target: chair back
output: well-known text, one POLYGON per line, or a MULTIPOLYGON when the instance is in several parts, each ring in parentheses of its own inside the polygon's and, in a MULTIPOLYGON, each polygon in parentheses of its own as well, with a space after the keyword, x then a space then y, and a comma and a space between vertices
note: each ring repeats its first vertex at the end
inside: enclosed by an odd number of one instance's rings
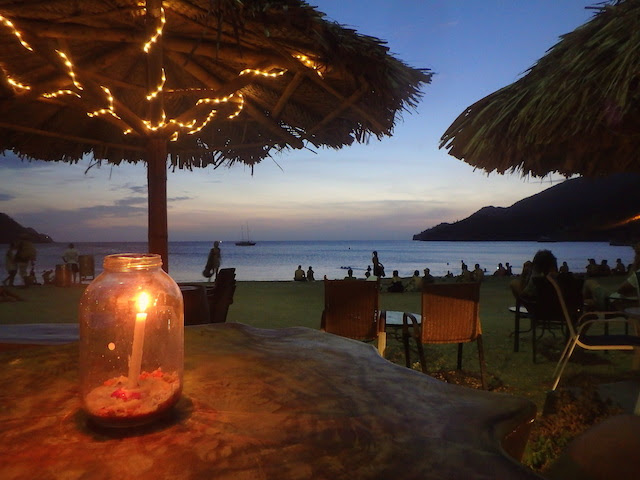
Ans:
POLYGON ((552 289, 553 297, 548 299, 547 303, 552 304, 554 308, 559 311, 571 337, 576 337, 576 323, 582 312, 583 306, 583 302, 582 289, 583 281, 572 277, 567 277, 559 276, 555 278, 548 274, 544 283, 552 289))
POLYGON ((557 292, 560 291, 563 297, 565 303, 566 313, 574 324, 581 312, 583 305, 583 301, 582 290, 583 280, 575 278, 572 274, 564 274, 560 273, 555 278, 549 275, 532 279, 534 283, 536 292, 535 299, 529 303, 525 298, 523 300, 529 311, 533 316, 541 327, 549 329, 554 328, 564 327, 566 322, 565 311, 562 306, 557 292))
POLYGON ((324 309, 321 322, 321 329, 327 332, 353 339, 362 340, 376 340, 380 332, 384 332, 384 326, 380 320, 379 309, 379 282, 359 280, 332 280, 324 279, 324 309))
POLYGON ((421 339, 422 343, 461 343, 473 341, 482 333, 479 318, 479 307, 480 285, 479 281, 471 283, 437 283, 424 285, 422 293, 422 312, 421 339))
POLYGON ((210 323, 222 323, 226 322, 229 306, 233 303, 233 299, 236 287, 235 274, 235 268, 224 268, 219 270, 217 277, 213 286, 207 286, 207 298, 209 306, 210 318, 210 323))

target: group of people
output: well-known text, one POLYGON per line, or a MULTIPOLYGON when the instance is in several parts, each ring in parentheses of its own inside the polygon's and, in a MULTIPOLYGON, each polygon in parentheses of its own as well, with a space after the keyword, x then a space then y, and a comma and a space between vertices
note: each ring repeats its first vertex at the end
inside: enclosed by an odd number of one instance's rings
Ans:
POLYGON ((493 276, 511 276, 513 275, 512 270, 512 268, 509 262, 505 262, 505 264, 499 263, 496 269, 493 274, 493 276))
POLYGON ((631 271, 632 265, 625 266, 620 258, 616 259, 616 264, 612 267, 608 265, 607 259, 602 259, 599 265, 594 258, 590 258, 585 268, 587 276, 591 277, 615 275, 622 275, 631 271))
POLYGON ((11 243, 5 255, 5 266, 8 275, 3 281, 3 286, 15 287, 15 277, 19 274, 25 288, 35 283, 35 263, 37 255, 36 249, 27 235, 22 235, 19 240, 11 243))
MULTIPOLYGON (((520 277, 513 280, 510 285, 513 294, 517 297, 534 299, 537 295, 536 286, 536 278, 541 278, 550 275, 554 276, 572 278, 573 274, 569 271, 565 261, 559 269, 555 255, 549 250, 539 250, 535 255, 532 261, 528 261, 524 263, 520 277)), ((583 282, 582 294, 585 304, 591 304, 596 310, 607 310, 610 296, 615 293, 625 296, 636 296, 638 292, 638 277, 636 273, 640 267, 640 243, 633 245, 634 253, 634 261, 625 271, 627 277, 614 289, 607 288, 592 278, 588 278, 583 282)))
POLYGON ((307 272, 306 272, 302 269, 301 265, 298 265, 298 268, 295 270, 294 275, 294 281, 313 281, 315 280, 314 273, 312 266, 309 266, 307 272))
MULTIPOLYGON (((37 249, 27 235, 21 235, 19 240, 10 243, 5 255, 5 268, 7 272, 7 276, 3 279, 2 286, 15 287, 16 276, 20 276, 23 288, 39 284, 35 273, 37 254, 37 249)), ((71 281, 76 284, 79 280, 79 253, 74 244, 70 243, 62 255, 62 259, 65 265, 67 265, 71 273, 71 281)), ((43 280, 45 284, 53 283, 51 276, 53 272, 52 270, 43 271, 43 280)))
POLYGON ((478 263, 475 264, 473 270, 469 270, 467 264, 462 259, 461 264, 461 274, 457 277, 457 281, 462 282, 482 282, 484 278, 485 272, 478 263))

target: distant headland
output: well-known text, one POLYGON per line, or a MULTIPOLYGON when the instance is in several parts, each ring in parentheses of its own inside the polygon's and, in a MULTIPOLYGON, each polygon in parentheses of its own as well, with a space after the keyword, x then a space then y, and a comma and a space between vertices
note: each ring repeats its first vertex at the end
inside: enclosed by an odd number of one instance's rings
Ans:
POLYGON ((34 243, 51 243, 55 241, 48 235, 40 233, 33 229, 34 228, 25 227, 21 225, 6 214, 0 212, 0 243, 7 244, 12 242, 20 238, 20 236, 25 235, 34 243))
POLYGON ((621 174, 608 177, 594 179, 580 178, 570 179, 505 208, 489 206, 481 209, 465 219, 452 223, 442 223, 413 236, 413 240, 430 241, 606 241, 616 244, 628 244, 640 239, 640 174, 621 174))

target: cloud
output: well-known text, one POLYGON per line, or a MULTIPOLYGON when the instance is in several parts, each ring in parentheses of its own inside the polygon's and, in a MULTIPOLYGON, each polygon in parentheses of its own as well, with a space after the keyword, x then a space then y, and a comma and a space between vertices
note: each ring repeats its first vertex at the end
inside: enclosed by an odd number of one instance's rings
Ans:
POLYGON ((0 202, 5 201, 10 201, 16 198, 18 198, 14 195, 4 193, 0 193, 0 202))
POLYGON ((132 196, 124 198, 115 200, 115 206, 124 206, 143 205, 145 209, 147 205, 147 197, 135 196, 132 196))
POLYGON ((16 215, 14 219, 23 225, 31 227, 38 231, 49 235, 56 241, 102 241, 145 240, 147 232, 147 217, 146 198, 143 206, 138 207, 132 198, 129 203, 117 201, 114 205, 98 205, 71 210, 49 209, 16 215), (108 231, 108 237, 103 233, 108 231))

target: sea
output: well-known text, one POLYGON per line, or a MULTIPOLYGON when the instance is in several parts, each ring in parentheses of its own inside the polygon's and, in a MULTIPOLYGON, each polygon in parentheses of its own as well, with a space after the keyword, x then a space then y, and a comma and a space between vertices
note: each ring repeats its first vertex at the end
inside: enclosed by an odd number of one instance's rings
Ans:
MULTIPOLYGON (((306 271, 311 265, 317 278, 339 279, 347 275, 347 269, 352 267, 355 277, 363 277, 367 267, 371 265, 372 251, 376 251, 388 277, 397 269, 401 277, 410 277, 416 269, 422 274, 424 268, 429 267, 433 276, 443 276, 450 272, 455 275, 460 274, 462 260, 472 269, 477 263, 491 275, 499 263, 510 263, 515 274, 519 273, 524 262, 531 259, 539 249, 549 249, 556 255, 559 265, 565 260, 572 272, 584 272, 589 258, 595 258, 598 264, 605 258, 612 268, 619 257, 626 266, 633 261, 633 249, 629 246, 613 246, 606 242, 462 242, 397 240, 393 241, 372 240, 368 241, 257 241, 255 246, 236 246, 233 241, 221 242, 222 258, 221 268, 231 267, 236 269, 236 279, 240 281, 291 281, 298 264, 306 271)), ((212 242, 195 241, 169 242, 169 273, 176 282, 195 282, 206 281, 202 274, 212 242)), ((102 270, 103 260, 106 255, 118 253, 143 253, 147 251, 147 242, 75 242, 80 254, 93 256, 97 276, 102 270)), ((62 264, 62 254, 67 247, 66 243, 37 244, 36 274, 40 277, 44 270, 55 270, 56 265, 62 264)))

